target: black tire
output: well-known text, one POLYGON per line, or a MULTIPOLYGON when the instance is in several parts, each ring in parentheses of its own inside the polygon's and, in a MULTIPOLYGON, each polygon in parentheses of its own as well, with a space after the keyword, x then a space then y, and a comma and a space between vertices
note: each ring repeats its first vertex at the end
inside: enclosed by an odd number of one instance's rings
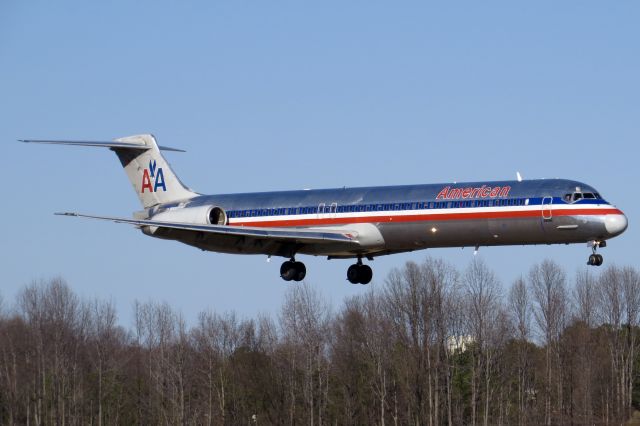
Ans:
POLYGON ((360 281, 360 265, 356 264, 352 264, 348 269, 347 274, 347 278, 350 283, 354 284, 358 284, 360 281))
POLYGON ((587 264, 590 265, 596 266, 597 264, 597 260, 598 260, 596 255, 594 254, 593 254, 589 256, 587 264))
POLYGON ((293 279, 298 282, 303 280, 305 278, 306 274, 306 266, 301 262, 294 262, 293 265, 295 272, 295 276, 293 279))
POLYGON ((365 285, 370 283, 372 279, 373 273, 372 268, 367 265, 361 265, 359 269, 359 281, 360 283, 365 285))
POLYGON ((603 256, 599 254, 596 254, 597 261, 596 266, 601 266, 603 263, 603 256))
POLYGON ((286 261, 281 265, 280 272, 281 278, 286 281, 290 281, 294 279, 296 276, 296 269, 293 261, 286 261))

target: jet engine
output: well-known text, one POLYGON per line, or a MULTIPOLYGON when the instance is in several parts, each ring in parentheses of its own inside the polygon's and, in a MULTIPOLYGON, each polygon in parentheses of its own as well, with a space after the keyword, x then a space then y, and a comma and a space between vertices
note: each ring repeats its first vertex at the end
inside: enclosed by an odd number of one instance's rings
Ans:
POLYGON ((157 213, 151 219, 159 221, 175 222, 202 225, 226 225, 228 222, 227 216, 224 210, 217 206, 210 206, 186 207, 176 207, 167 209, 157 213))

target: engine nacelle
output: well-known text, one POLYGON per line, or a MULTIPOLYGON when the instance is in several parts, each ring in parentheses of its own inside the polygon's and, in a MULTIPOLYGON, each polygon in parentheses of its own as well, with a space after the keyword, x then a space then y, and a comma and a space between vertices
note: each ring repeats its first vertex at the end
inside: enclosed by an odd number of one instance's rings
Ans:
POLYGON ((227 216, 224 210, 217 206, 210 206, 188 207, 176 207, 165 210, 158 213, 153 216, 151 220, 185 223, 203 225, 226 225, 228 222, 227 216))

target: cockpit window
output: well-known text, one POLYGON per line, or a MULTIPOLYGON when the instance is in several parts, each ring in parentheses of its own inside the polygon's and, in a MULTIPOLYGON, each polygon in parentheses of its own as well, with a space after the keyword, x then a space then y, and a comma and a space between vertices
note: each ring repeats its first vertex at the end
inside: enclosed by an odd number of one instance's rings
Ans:
POLYGON ((568 203, 573 203, 579 201, 583 199, 593 199, 602 200, 602 198, 599 193, 584 192, 574 192, 573 194, 569 193, 564 195, 564 201, 568 203))
MULTIPOLYGON (((578 201, 583 198, 583 194, 578 192, 572 193, 574 194, 569 193, 564 195, 564 201, 568 203, 572 203, 578 201)), ((585 193, 585 198, 587 198, 586 195, 585 193)))

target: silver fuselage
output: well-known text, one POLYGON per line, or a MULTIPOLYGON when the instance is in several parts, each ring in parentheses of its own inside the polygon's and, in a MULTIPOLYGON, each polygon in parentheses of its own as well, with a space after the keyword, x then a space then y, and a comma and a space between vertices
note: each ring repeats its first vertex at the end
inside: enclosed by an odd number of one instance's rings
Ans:
POLYGON ((343 244, 280 244, 276 242, 248 240, 244 241, 222 235, 214 235, 171 229, 142 229, 145 233, 161 238, 176 240, 202 249, 216 252, 289 256, 296 253, 334 257, 376 256, 436 247, 449 247, 576 243, 606 240, 622 233, 627 228, 627 220, 622 211, 601 198, 595 189, 584 183, 561 179, 479 182, 291 191, 198 196, 182 202, 158 205, 142 214, 150 219, 161 219, 164 214, 182 209, 220 208, 225 214, 224 225, 231 227, 251 227, 336 230, 358 233, 361 245, 346 248, 343 244), (595 195, 591 198, 571 199, 574 194, 595 195))

